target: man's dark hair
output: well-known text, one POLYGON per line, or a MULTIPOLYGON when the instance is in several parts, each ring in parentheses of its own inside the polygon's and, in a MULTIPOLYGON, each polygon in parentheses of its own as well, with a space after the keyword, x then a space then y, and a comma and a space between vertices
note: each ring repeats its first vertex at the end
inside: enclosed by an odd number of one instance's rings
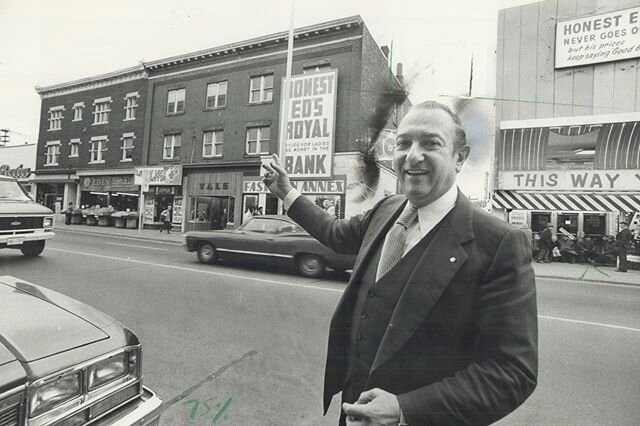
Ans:
POLYGON ((441 103, 434 101, 426 101, 413 106, 411 109, 420 110, 428 110, 439 109, 445 111, 451 118, 455 125, 455 147, 457 151, 467 146, 466 134, 462 126, 462 122, 459 116, 452 110, 447 106, 441 103))

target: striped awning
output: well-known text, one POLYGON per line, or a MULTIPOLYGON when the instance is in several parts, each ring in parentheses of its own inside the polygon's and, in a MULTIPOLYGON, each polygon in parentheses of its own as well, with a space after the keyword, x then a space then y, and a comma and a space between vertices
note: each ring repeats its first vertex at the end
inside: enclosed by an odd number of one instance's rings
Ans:
POLYGON ((493 192, 492 207, 502 209, 527 210, 555 210, 568 211, 635 212, 640 211, 640 193, 611 194, 605 193, 601 194, 593 193, 537 193, 508 190, 497 190, 493 192))

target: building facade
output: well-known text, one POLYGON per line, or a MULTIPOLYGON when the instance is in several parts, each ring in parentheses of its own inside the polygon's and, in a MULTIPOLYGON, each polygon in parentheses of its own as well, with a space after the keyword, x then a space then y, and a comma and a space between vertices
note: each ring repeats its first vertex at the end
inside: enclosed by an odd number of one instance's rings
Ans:
POLYGON ((281 212, 278 201, 263 185, 261 179, 261 164, 279 151, 281 135, 286 132, 287 159, 285 165, 294 183, 302 192, 339 217, 347 217, 365 210, 384 195, 396 192, 396 178, 392 170, 378 164, 367 163, 368 147, 373 146, 382 128, 394 128, 409 103, 399 81, 388 68, 386 56, 370 35, 360 17, 351 17, 295 30, 292 70, 291 99, 288 114, 283 112, 283 83, 286 72, 287 48, 287 31, 206 50, 145 63, 148 72, 149 114, 144 160, 149 165, 182 165, 182 187, 150 187, 149 197, 145 199, 146 209, 159 213, 165 205, 178 205, 183 213, 179 217, 185 229, 217 229, 239 225, 252 214, 273 214, 281 212), (288 128, 280 130, 281 116, 287 114, 288 128))
POLYGON ((37 145, 34 143, 26 143, 18 145, 10 145, 0 146, 0 175, 15 177, 21 184, 24 189, 35 199, 35 187, 31 182, 32 176, 35 169, 36 151, 37 145))
POLYGON ((550 222, 556 227, 556 231, 574 237, 615 235, 622 220, 632 222, 640 210, 640 75, 637 71, 640 57, 640 1, 564 0, 546 0, 500 11, 498 28, 495 169, 493 210, 514 224, 530 228, 535 236, 550 222))
POLYGON ((74 207, 99 205, 103 207, 110 205, 117 210, 138 210, 138 188, 134 183, 134 167, 141 165, 147 85, 146 72, 141 65, 135 67, 102 75, 36 89, 42 100, 34 182, 36 183, 36 200, 59 213, 71 203, 74 207))

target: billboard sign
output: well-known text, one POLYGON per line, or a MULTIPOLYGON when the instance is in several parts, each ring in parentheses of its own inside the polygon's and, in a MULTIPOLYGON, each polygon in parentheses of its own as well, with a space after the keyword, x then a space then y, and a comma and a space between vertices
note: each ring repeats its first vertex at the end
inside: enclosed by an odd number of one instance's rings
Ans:
POLYGON ((164 185, 178 186, 182 185, 181 178, 182 180, 181 166, 177 165, 166 165, 162 166, 155 166, 135 167, 134 172, 135 185, 153 185, 155 186, 164 185))
POLYGON ((640 7, 635 7, 613 12, 557 22, 556 28, 555 63, 555 69, 630 59, 640 57, 640 7))
POLYGON ((636 191, 640 186, 640 175, 634 169, 600 170, 577 169, 573 170, 517 171, 499 172, 499 189, 510 190, 548 190, 593 191, 636 191))
POLYGON ((285 130, 284 140, 286 157, 284 167, 292 179, 311 178, 327 178, 332 176, 332 169, 335 138, 335 121, 337 93, 337 69, 300 75, 291 77, 289 92, 289 102, 287 110, 283 113, 284 101, 281 106, 281 117, 287 120, 285 130))

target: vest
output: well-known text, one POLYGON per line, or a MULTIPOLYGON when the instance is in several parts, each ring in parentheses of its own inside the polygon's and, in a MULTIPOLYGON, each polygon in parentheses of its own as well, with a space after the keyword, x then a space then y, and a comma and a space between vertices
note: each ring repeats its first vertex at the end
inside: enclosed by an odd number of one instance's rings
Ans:
POLYGON ((375 282, 375 277, 382 250, 384 239, 378 245, 360 281, 357 298, 353 312, 348 350, 349 367, 347 377, 344 384, 342 398, 344 402, 354 403, 365 388, 370 370, 387 327, 398 301, 405 287, 413 268, 430 244, 440 225, 440 222, 423 238, 390 270, 379 281, 375 282))

